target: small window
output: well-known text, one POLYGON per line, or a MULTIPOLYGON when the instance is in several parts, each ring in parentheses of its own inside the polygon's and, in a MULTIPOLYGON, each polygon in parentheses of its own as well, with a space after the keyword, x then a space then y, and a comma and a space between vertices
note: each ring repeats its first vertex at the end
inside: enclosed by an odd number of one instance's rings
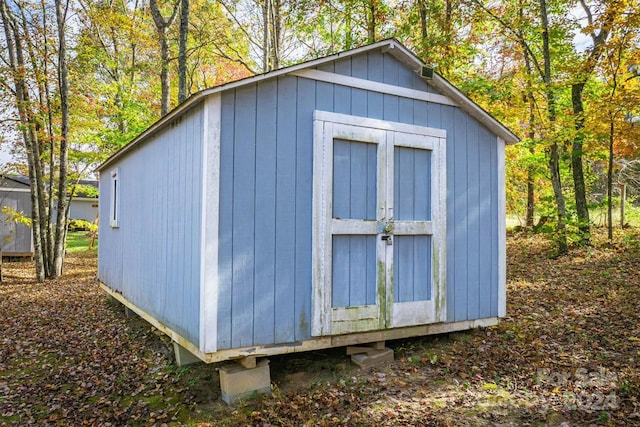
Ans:
POLYGON ((110 226, 114 228, 119 227, 118 220, 119 216, 120 202, 119 200, 120 192, 119 167, 111 172, 111 189, 110 212, 110 226))

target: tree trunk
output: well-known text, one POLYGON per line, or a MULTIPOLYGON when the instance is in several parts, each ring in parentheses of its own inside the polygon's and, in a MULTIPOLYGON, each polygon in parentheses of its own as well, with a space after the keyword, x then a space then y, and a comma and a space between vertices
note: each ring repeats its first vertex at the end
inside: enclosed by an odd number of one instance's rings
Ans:
POLYGON ((169 48, 166 35, 163 31, 160 41, 161 61, 161 71, 160 75, 161 83, 161 115, 163 116, 169 113, 170 107, 170 92, 169 69, 169 48))
MULTIPOLYGON (((527 74, 525 101, 528 105, 529 114, 528 135, 530 142, 529 152, 533 156, 535 153, 534 141, 535 137, 535 114, 536 110, 535 101, 531 80, 533 73, 531 62, 527 48, 524 44, 521 43, 524 57, 527 74)), ((526 226, 533 229, 534 225, 535 211, 535 170, 534 166, 530 164, 527 169, 527 195, 526 218, 526 226)), ((520 12, 522 17, 522 8, 520 12)))
POLYGON ((161 71, 160 75, 161 81, 161 115, 164 116, 169 112, 170 104, 170 92, 169 65, 170 59, 167 32, 177 15, 178 6, 180 5, 180 1, 176 0, 172 14, 166 21, 161 14, 156 0, 150 0, 150 10, 157 31, 161 54, 161 71))
POLYGON ((583 132, 584 124, 584 111, 582 95, 585 84, 584 82, 572 84, 572 100, 574 116, 574 123, 576 134, 573 143, 571 155, 572 169, 574 185, 576 209, 579 223, 580 239, 582 243, 588 243, 590 236, 590 223, 588 205, 587 206, 582 156, 584 136, 583 132))
POLYGON ((427 8, 424 0, 418 0, 418 4, 420 19, 421 36, 422 42, 422 48, 424 51, 427 47, 427 43, 426 45, 428 35, 427 28, 427 8))
POLYGON ((179 79, 178 96, 178 102, 181 103, 185 101, 188 97, 187 82, 187 46, 188 36, 189 14, 189 0, 181 0, 181 9, 180 26, 179 45, 178 68, 179 79))
POLYGON ((270 7, 269 5, 271 0, 263 0, 262 8, 263 22, 263 41, 262 45, 263 53, 263 72, 267 72, 270 71, 269 56, 270 51, 269 47, 270 39, 270 16, 269 11, 270 7))
POLYGON ((567 253, 568 249, 565 220, 566 216, 565 200, 562 191, 562 186, 560 172, 560 148, 557 142, 557 137, 555 134, 556 116, 555 95, 553 91, 551 79, 551 60, 549 42, 549 28, 547 11, 546 6, 546 0, 540 0, 540 9, 542 25, 543 56, 544 60, 544 79, 547 102, 547 114, 550 125, 551 145, 549 152, 549 166, 553 190, 556 202, 557 212, 556 238, 557 248, 557 254, 562 255, 567 253))
POLYGON ((367 21, 367 27, 368 43, 372 43, 375 42, 376 20, 376 15, 375 0, 368 0, 368 8, 367 15, 369 19, 367 21))
POLYGON ((36 275, 36 280, 41 283, 45 278, 45 266, 42 242, 43 233, 40 214, 41 210, 39 192, 36 184, 36 171, 40 163, 39 159, 36 155, 38 148, 37 136, 34 130, 34 126, 31 120, 34 115, 30 110, 30 103, 24 75, 24 60, 18 27, 18 24, 7 7, 5 0, 0 0, 0 10, 5 36, 5 45, 7 50, 15 91, 16 108, 18 112, 22 137, 27 155, 28 171, 29 178, 32 185, 30 195, 32 211, 32 231, 34 246, 34 256, 36 275))
MULTIPOLYGON (((580 237, 581 243, 588 243, 590 239, 590 223, 589 212, 586 197, 586 190, 583 167, 584 118, 583 95, 584 88, 588 75, 593 73, 611 31, 611 26, 619 12, 617 3, 608 4, 601 18, 599 31, 591 30, 591 35, 593 46, 585 61, 578 70, 578 82, 572 85, 572 102, 574 117, 574 126, 576 133, 571 154, 572 172, 574 184, 574 192, 580 237)), ((585 0, 579 0, 587 18, 587 22, 590 26, 594 24, 592 11, 585 0)))
POLYGON ((58 76, 61 116, 61 129, 59 153, 59 161, 57 217, 56 221, 54 255, 52 260, 50 260, 50 277, 55 278, 59 277, 62 273, 64 255, 65 233, 67 218, 67 169, 68 153, 69 111, 68 96, 69 92, 68 77, 68 67, 66 55, 66 47, 65 30, 66 24, 67 2, 63 5, 61 0, 55 0, 58 35, 58 76))
POLYGON ((271 33, 270 54, 271 70, 279 69, 281 65, 280 63, 281 51, 280 52, 282 37, 282 21, 280 0, 270 0, 271 11, 270 15, 271 17, 270 21, 272 26, 271 33))
MULTIPOLYGON (((527 195, 526 218, 526 226, 532 229, 534 225, 535 211, 535 189, 534 170, 533 166, 529 166, 527 170, 527 195)), ((530 146, 530 153, 533 154, 534 152, 534 148, 530 146)))
MULTIPOLYGON (((42 242, 44 259, 49 260, 53 259, 54 249, 53 224, 54 198, 50 195, 54 194, 55 172, 54 167, 49 167, 49 180, 46 184, 46 192, 49 196, 45 201, 44 215, 39 216, 42 220, 42 226, 45 231, 44 241, 42 242)), ((38 82, 38 90, 40 98, 40 104, 46 106, 47 127, 48 133, 46 142, 49 146, 49 164, 52 166, 55 164, 55 141, 53 129, 53 112, 54 108, 51 100, 50 85, 46 84, 49 74, 47 65, 49 61, 43 61, 43 73, 37 78, 38 82)), ((48 33, 48 17, 46 0, 41 0, 42 26, 44 33, 48 33)), ((35 58, 32 43, 27 36, 26 40, 28 43, 30 56, 35 58)), ((49 57, 48 50, 48 43, 44 43, 43 47, 45 59, 49 57)), ((48 261, 45 262, 46 276, 48 277, 51 270, 51 266, 48 261)), ((37 64, 32 59, 32 64, 37 75, 37 64)), ((23 28, 29 25, 23 17, 23 28)))
POLYGON ((348 50, 353 47, 353 42, 352 19, 352 9, 351 2, 347 1, 345 5, 345 49, 348 50))
POLYGON ((607 223, 608 239, 611 240, 613 239, 613 220, 612 216, 613 206, 612 201, 613 179, 614 151, 614 118, 610 117, 609 140, 608 166, 607 173, 607 191, 608 195, 607 202, 607 212, 608 216, 607 223))
POLYGON ((621 228, 624 228, 625 224, 625 214, 626 192, 626 185, 627 184, 623 183, 620 186, 621 195, 620 208, 620 224, 621 228))

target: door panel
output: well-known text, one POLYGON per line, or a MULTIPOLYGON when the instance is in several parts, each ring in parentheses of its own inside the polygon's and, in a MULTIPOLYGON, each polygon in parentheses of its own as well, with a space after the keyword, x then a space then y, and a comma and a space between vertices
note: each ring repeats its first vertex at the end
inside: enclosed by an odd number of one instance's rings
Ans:
POLYGON ((333 150, 333 218, 340 219, 367 219, 376 220, 377 158, 377 144, 334 139, 333 150))
POLYGON ((394 216, 396 220, 426 221, 431 220, 431 151, 420 149, 396 146, 394 150, 394 216))
POLYGON ((376 289, 379 280, 377 269, 380 254, 377 248, 376 236, 379 212, 378 207, 380 183, 378 170, 385 133, 360 127, 332 125, 325 133, 325 149, 331 152, 332 163, 331 182, 332 192, 330 196, 333 207, 329 218, 332 257, 330 266, 326 269, 331 278, 328 286, 331 296, 329 329, 333 335, 337 333, 380 329, 380 303, 376 289))
POLYGON ((433 181, 432 176, 432 153, 434 145, 426 139, 421 140, 414 135, 397 132, 393 134, 393 192, 386 201, 393 204, 394 219, 393 226, 395 238, 392 262, 393 266, 393 276, 389 281, 394 285, 388 290, 393 296, 391 327, 409 326, 433 322, 436 318, 435 305, 432 299, 434 282, 433 278, 432 237, 434 230, 432 218, 433 181))
POLYGON ((355 306, 376 305, 376 284, 377 280, 376 263, 376 236, 335 235, 333 239, 333 252, 332 293, 332 308, 355 306))
POLYGON ((432 292, 431 267, 431 236, 396 236, 394 242, 394 271, 393 275, 394 291, 394 302, 406 302, 430 300, 432 292))

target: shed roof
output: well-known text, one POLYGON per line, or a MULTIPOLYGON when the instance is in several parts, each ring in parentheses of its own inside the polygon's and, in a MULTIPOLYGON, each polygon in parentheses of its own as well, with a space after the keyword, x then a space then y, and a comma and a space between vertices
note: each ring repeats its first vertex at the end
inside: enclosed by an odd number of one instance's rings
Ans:
MULTIPOLYGON (((142 142, 148 137, 160 130, 174 119, 206 97, 216 93, 256 83, 265 80, 311 68, 343 58, 360 54, 379 49, 394 56, 400 62, 418 74, 426 64, 398 40, 394 39, 387 39, 372 44, 283 68, 274 71, 249 77, 200 91, 192 95, 184 102, 156 122, 126 145, 103 162, 97 169, 99 171, 106 167, 142 142)), ((463 110, 476 119, 508 144, 512 144, 521 140, 514 133, 481 107, 469 98, 441 75, 434 73, 433 79, 426 81, 431 85, 453 101, 463 110)))
MULTIPOLYGON (((28 176, 20 175, 10 175, 0 174, 1 178, 10 180, 23 185, 30 187, 30 180, 28 176)), ((98 190, 99 186, 97 180, 79 180, 76 184, 83 186, 92 187, 98 190)), ((78 191, 74 197, 85 198, 98 198, 98 195, 90 195, 83 191, 78 191)))
POLYGON ((2 179, 6 179, 14 182, 20 184, 27 186, 30 186, 30 182, 28 177, 24 176, 18 175, 0 174, 0 178, 2 179))

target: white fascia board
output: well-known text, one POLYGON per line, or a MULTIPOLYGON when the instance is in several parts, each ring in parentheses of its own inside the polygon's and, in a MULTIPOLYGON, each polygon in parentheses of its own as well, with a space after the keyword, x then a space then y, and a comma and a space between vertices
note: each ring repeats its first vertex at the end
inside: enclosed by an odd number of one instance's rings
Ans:
POLYGON ((5 187, 0 187, 0 191, 7 192, 16 192, 30 193, 30 188, 25 188, 5 187))

